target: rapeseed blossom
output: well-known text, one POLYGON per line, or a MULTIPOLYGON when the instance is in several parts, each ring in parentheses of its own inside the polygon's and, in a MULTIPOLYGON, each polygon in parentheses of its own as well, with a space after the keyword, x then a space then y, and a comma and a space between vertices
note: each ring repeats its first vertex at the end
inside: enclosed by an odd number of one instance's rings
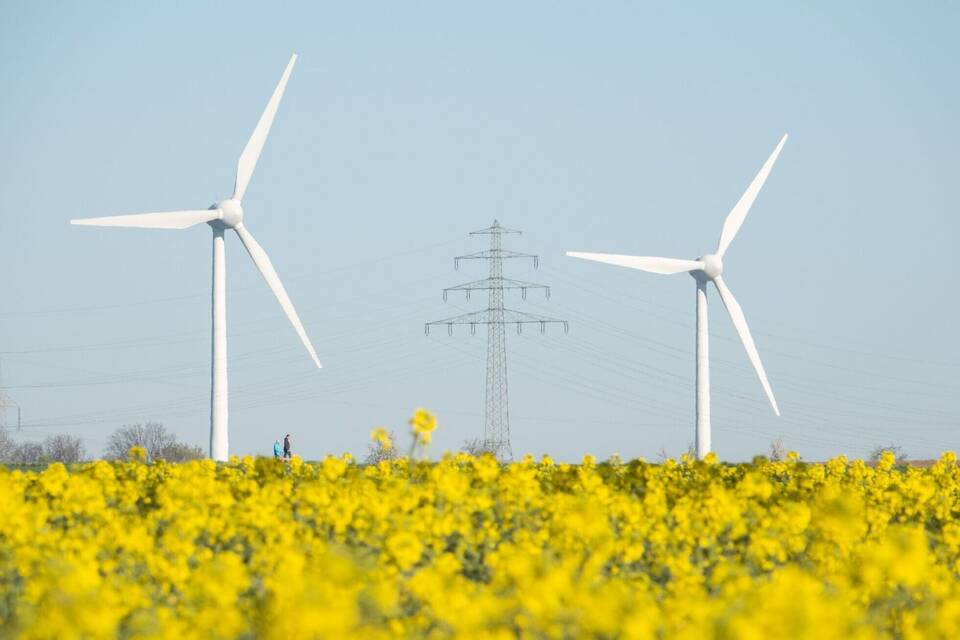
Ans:
POLYGON ((409 421, 413 432, 420 435, 430 434, 436 429, 437 423, 435 416, 424 408, 417 408, 409 421))
POLYGON ((385 428, 380 427, 373 430, 370 435, 370 439, 382 446, 384 450, 393 450, 393 443, 390 436, 385 428))
POLYGON ((50 466, 39 473, 0 469, 0 637, 369 638, 573 638, 960 638, 960 472, 955 454, 945 453, 932 468, 901 468, 888 458, 873 466, 839 457, 824 464, 805 464, 796 457, 734 465, 686 459, 659 464, 584 456, 581 465, 527 457, 513 465, 460 453, 431 462, 401 458, 362 466, 348 456, 331 456, 314 463, 246 457, 221 464, 206 461, 172 464, 132 455, 129 461, 50 466))
POLYGON ((432 440, 432 432, 437 428, 437 421, 435 416, 424 408, 417 408, 409 421, 411 428, 411 434, 413 438, 411 446, 410 455, 419 447, 423 447, 430 444, 432 440))

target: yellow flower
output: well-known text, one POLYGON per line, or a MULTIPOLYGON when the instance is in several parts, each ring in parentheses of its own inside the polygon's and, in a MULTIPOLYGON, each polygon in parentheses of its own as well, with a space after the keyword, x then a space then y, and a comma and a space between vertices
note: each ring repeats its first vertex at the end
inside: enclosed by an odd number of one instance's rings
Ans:
MULTIPOLYGON (((960 468, 949 452, 928 468, 835 459, 824 464, 758 459, 750 464, 613 462, 599 465, 592 455, 575 464, 523 456, 521 462, 502 463, 492 456, 446 455, 438 462, 387 459, 360 465, 346 454, 308 463, 295 456, 289 464, 263 458, 148 464, 142 450, 124 461, 48 465, 43 471, 0 470, 0 637, 55 638, 257 637, 269 640, 293 637, 362 638, 671 637, 866 639, 960 637, 960 468)), ((426 413, 418 431, 411 420, 415 446, 431 441, 436 422, 426 413)), ((370 438, 389 437, 385 430, 374 430, 370 438)))
POLYGON ((373 430, 370 434, 370 439, 375 442, 379 443, 384 449, 389 450, 393 448, 393 444, 386 429, 380 427, 373 430))
POLYGON ((423 550, 423 546, 417 536, 411 532, 407 531, 399 531, 386 540, 386 548, 394 559, 399 567, 405 570, 410 568, 420 560, 423 550))
POLYGON ((433 414, 423 408, 417 408, 409 421, 413 432, 417 434, 426 434, 434 431, 437 425, 436 418, 433 414))

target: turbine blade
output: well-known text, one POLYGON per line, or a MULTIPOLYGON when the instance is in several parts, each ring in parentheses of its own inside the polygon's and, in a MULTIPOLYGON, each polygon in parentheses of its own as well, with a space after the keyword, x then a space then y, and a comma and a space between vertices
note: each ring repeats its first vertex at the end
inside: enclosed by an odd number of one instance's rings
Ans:
POLYGON ((644 257, 614 254, 575 252, 566 252, 567 256, 616 265, 654 273, 667 275, 703 269, 704 265, 701 261, 687 260, 658 257, 644 257))
POLYGON ((308 352, 318 368, 322 366, 291 301, 267 254, 246 228, 241 223, 234 228, 261 274, 273 292, 308 352))
POLYGON ((295 62, 298 55, 293 54, 280 80, 239 159, 233 199, 242 200, 270 130, 295 62))
POLYGON ((774 165, 783 146, 789 137, 785 133, 773 152, 761 168, 759 172, 729 214, 724 223, 716 253, 721 258, 737 234, 745 219, 751 207, 758 195, 774 165))
POLYGON ((742 310, 735 298, 720 276, 717 276, 713 281, 728 312, 745 349, 776 415, 780 416, 780 412, 776 401, 742 310))
POLYGON ((71 225, 160 229, 183 229, 206 222, 219 219, 221 212, 217 209, 207 210, 192 210, 125 215, 78 219, 70 220, 71 225))

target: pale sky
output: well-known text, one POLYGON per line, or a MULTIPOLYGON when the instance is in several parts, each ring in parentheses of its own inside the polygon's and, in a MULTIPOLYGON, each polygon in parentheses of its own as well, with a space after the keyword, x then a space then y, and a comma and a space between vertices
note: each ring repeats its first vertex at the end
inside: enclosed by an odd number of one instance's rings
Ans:
POLYGON ((484 298, 442 300, 441 289, 486 276, 480 263, 453 268, 453 256, 485 248, 467 233, 498 220, 525 233, 507 240, 506 247, 541 255, 540 268, 507 263, 505 275, 551 285, 552 299, 507 295, 509 307, 570 320, 570 331, 507 333, 513 451, 560 458, 678 455, 693 441, 694 281, 685 275, 660 276, 566 258, 567 249, 692 258, 714 249, 723 220, 784 132, 791 138, 725 260, 724 278, 744 308, 783 415, 775 418, 715 292, 711 290, 713 448, 726 460, 748 459, 778 438, 808 459, 865 455, 877 444, 895 443, 918 459, 960 447, 960 350, 956 336, 958 219, 960 10, 952 3, 560 3, 230 3, 3 3, 0 24, 0 300, 1 383, 22 408, 24 440, 65 432, 81 435, 96 455, 111 431, 126 423, 160 420, 186 441, 207 447, 209 425, 210 233, 205 226, 179 231, 72 228, 70 218, 205 207, 232 192, 236 161, 291 53, 301 56, 244 202, 247 225, 271 256, 325 365, 318 372, 234 235, 227 240, 231 453, 269 453, 273 440, 290 431, 296 451, 308 459, 346 451, 363 456, 371 428, 383 425, 403 435, 411 409, 425 405, 440 418, 433 454, 482 435, 485 333, 424 336, 422 323, 484 307, 484 298))

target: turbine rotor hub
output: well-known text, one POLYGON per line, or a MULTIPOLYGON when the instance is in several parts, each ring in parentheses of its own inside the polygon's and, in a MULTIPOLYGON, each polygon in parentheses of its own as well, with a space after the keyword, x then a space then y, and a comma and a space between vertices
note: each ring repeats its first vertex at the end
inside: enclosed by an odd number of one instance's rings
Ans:
POLYGON ((243 218, 243 210, 239 200, 231 199, 226 199, 218 202, 215 206, 221 213, 219 221, 225 228, 234 228, 242 222, 243 218))
POLYGON ((698 279, 706 279, 713 280, 722 274, 723 268, 722 258, 714 254, 707 254, 697 259, 705 264, 703 269, 691 272, 694 277, 698 279))

